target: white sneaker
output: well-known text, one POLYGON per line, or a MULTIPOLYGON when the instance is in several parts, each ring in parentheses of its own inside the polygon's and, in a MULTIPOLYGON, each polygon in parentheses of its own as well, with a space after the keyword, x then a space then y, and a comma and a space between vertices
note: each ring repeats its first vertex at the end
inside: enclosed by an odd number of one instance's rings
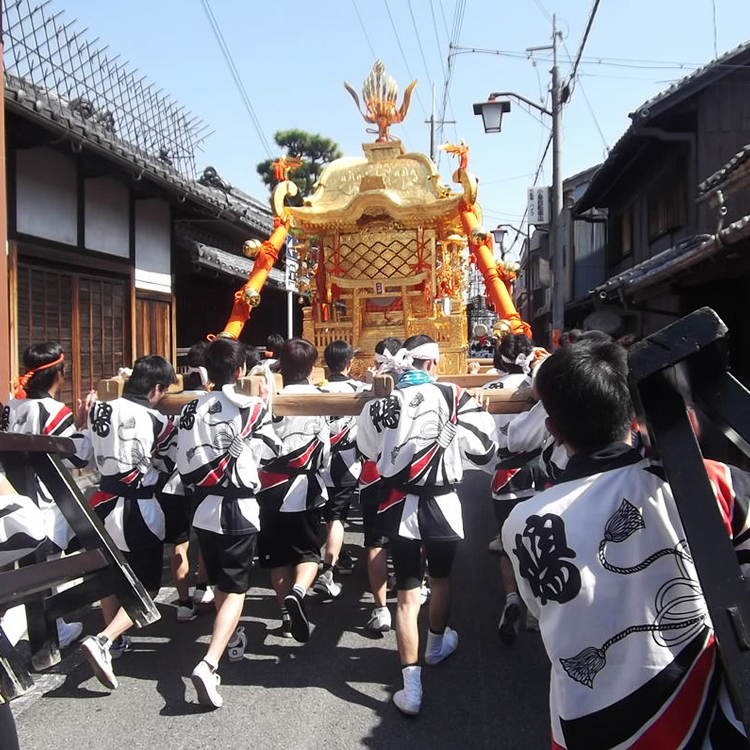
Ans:
POLYGON ((414 715, 418 714, 421 706, 422 695, 421 674, 421 668, 416 666, 402 668, 403 682, 404 688, 395 693, 393 697, 393 701, 397 708, 403 713, 409 715, 414 715))
POLYGON ((221 682, 220 677, 216 671, 212 670, 208 663, 202 660, 194 669, 191 675, 191 679, 196 690, 199 703, 202 705, 214 708, 220 708, 223 704, 223 699, 218 692, 218 688, 221 682))
POLYGON ((204 606, 213 605, 215 597, 213 589, 209 586, 204 589, 195 588, 192 597, 194 607, 195 606, 204 606))
POLYGON ((534 632, 540 632, 539 621, 531 612, 527 610, 526 615, 525 626, 527 631, 534 632))
POLYGON ((442 635, 437 635, 428 630, 428 634, 427 645, 425 653, 425 662, 429 665, 434 665, 439 663, 451 655, 456 649, 458 645, 458 634, 450 628, 446 628, 442 635))
POLYGON ((118 681, 112 669, 110 650, 110 643, 109 639, 102 635, 96 636, 87 636, 83 641, 80 647, 81 653, 89 663, 97 679, 105 686, 113 690, 118 687, 118 681))
POLYGON ((506 601, 498 628, 498 633, 501 641, 510 646, 515 641, 518 634, 520 621, 521 611, 520 600, 517 594, 511 593, 506 596, 506 601))
POLYGON ((227 654, 230 662, 240 662, 244 656, 247 644, 247 637, 245 633, 244 626, 238 626, 227 647, 227 654))
POLYGON ((499 533, 488 545, 488 549, 490 552, 499 554, 503 552, 504 548, 502 542, 502 538, 499 533))
POLYGON ((367 625, 367 629, 376 633, 384 633, 390 631, 392 623, 391 613, 387 607, 376 607, 372 612, 367 625))
POLYGON ((58 636, 58 640, 60 649, 65 649, 80 637, 82 633, 82 623, 76 622, 67 623, 60 617, 56 622, 58 636))
POLYGON ((332 570, 329 570, 319 575, 312 588, 314 592, 320 596, 327 598, 335 598, 339 596, 341 592, 341 585, 335 582, 333 578, 333 574, 332 570))
POLYGON ((197 615, 194 606, 186 606, 178 603, 176 616, 178 622, 188 622, 196 619, 197 615))

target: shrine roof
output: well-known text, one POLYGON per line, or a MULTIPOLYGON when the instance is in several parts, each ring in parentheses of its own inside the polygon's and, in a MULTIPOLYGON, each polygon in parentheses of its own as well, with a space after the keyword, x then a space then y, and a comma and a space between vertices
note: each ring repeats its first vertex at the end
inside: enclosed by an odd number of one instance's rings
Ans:
POLYGON ((384 213, 405 224, 431 222, 457 215, 462 194, 454 192, 444 185, 433 162, 424 154, 403 152, 399 140, 383 143, 363 144, 366 157, 344 157, 329 164, 323 171, 313 194, 306 199, 303 206, 290 209, 296 224, 316 226, 339 226, 354 223, 364 215, 384 213))

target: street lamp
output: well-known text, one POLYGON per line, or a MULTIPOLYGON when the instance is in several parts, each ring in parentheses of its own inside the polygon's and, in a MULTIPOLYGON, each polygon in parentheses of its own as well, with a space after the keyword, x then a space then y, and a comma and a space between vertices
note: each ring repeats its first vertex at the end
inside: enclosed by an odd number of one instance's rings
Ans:
POLYGON ((504 239, 507 233, 507 227, 499 225, 494 229, 490 231, 493 236, 495 247, 499 250, 501 259, 505 260, 505 254, 504 239))
POLYGON ((473 104, 473 114, 482 116, 485 133, 498 133, 501 129, 502 114, 511 110, 508 98, 517 100, 550 117, 552 121, 552 144, 553 155, 550 236, 550 244, 553 254, 553 273, 554 279, 552 305, 552 328, 562 332, 564 325, 564 309, 565 287, 563 280, 562 242, 564 233, 561 224, 562 211, 561 142, 561 111, 563 100, 560 89, 557 61, 557 42, 559 34, 553 17, 552 45, 542 47, 528 48, 528 51, 545 50, 551 49, 553 54, 552 81, 552 104, 550 110, 515 92, 491 92, 486 102, 473 104))
POLYGON ((511 102, 507 100, 499 100, 493 99, 492 94, 488 101, 473 104, 473 109, 474 115, 481 115, 483 122, 483 126, 486 133, 500 133, 503 115, 511 110, 511 102))

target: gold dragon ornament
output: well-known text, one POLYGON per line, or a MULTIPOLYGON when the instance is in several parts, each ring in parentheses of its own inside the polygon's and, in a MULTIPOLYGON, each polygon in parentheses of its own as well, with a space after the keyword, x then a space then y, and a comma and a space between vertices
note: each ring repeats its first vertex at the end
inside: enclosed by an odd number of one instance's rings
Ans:
POLYGON ((401 123, 406 117, 410 103, 412 92, 417 84, 416 80, 412 81, 405 90, 401 107, 397 108, 398 87, 396 81, 386 73, 382 62, 377 60, 362 87, 362 96, 366 107, 363 112, 357 92, 348 83, 344 83, 345 89, 350 93, 365 121, 377 125, 377 131, 368 130, 368 132, 377 132, 378 136, 376 142, 380 143, 395 139, 389 133, 389 127, 393 124, 401 123))

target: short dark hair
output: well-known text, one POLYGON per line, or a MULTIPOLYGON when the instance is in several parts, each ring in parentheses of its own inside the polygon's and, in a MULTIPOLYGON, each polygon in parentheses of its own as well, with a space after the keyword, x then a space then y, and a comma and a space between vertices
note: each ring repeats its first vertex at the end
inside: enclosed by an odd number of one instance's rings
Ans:
MULTIPOLYGON (((189 350, 187 354, 187 365, 192 368, 197 368, 205 365, 205 355, 209 345, 208 341, 203 340, 194 344, 189 350)), ((186 390, 204 390, 204 385, 198 372, 193 372, 183 375, 183 388, 186 390)))
POLYGON ((268 336, 266 340, 266 350, 272 353, 273 358, 277 358, 280 356, 280 352, 285 342, 284 337, 277 333, 273 333, 268 336))
POLYGON ((354 354, 353 349, 349 343, 343 340, 337 340, 328 344, 324 351, 324 356, 325 362, 329 369, 333 373, 341 373, 352 361, 354 354))
MULTIPOLYGON (((434 343, 438 343, 429 336, 424 334, 417 334, 407 338, 403 344, 403 348, 409 351, 425 344, 434 343)), ((418 369, 424 369, 427 360, 414 359, 414 366, 418 369)))
POLYGON ((379 341, 375 346, 375 353, 382 354, 386 351, 394 355, 402 346, 402 343, 400 339, 393 337, 388 337, 379 341))
POLYGON ((565 347, 573 344, 579 339, 582 334, 582 330, 577 328, 573 328, 563 332, 560 337, 559 342, 560 346, 565 347))
POLYGON ((246 356, 245 361, 248 371, 261 364, 263 358, 258 348, 252 345, 246 345, 246 356))
POLYGON ((163 357, 159 355, 148 355, 139 358, 135 361, 132 373, 124 385, 123 392, 127 394, 146 396, 155 386, 160 385, 164 388, 178 382, 172 365, 163 357))
POLYGON ((534 342, 527 336, 523 334, 514 334, 508 333, 502 339, 493 356, 493 364, 496 369, 512 374, 523 373, 523 369, 520 365, 514 363, 519 354, 528 355, 534 350, 534 342))
POLYGON ((245 344, 235 339, 221 337, 214 340, 208 347, 205 358, 205 364, 209 379, 216 389, 224 385, 234 383, 234 372, 245 364, 246 351, 245 344))
POLYGON ((634 420, 634 409, 628 385, 628 369, 625 349, 614 343, 594 341, 574 344, 557 350, 539 366, 536 378, 536 387, 549 417, 564 441, 580 452, 591 453, 623 438, 634 420))
POLYGON ((312 343, 302 338, 295 337, 286 341, 283 345, 279 355, 280 369, 284 385, 301 382, 309 378, 318 356, 317 350, 312 343))
MULTIPOLYGON (((57 341, 49 341, 41 343, 33 344, 24 350, 22 358, 23 365, 27 372, 59 359, 63 352, 62 346, 57 341)), ((64 372, 64 361, 59 364, 46 368, 31 376, 23 389, 27 392, 33 391, 46 392, 53 385, 58 373, 64 372)))
POLYGON ((600 330, 592 329, 581 333, 575 343, 609 343, 614 341, 612 336, 600 330))

